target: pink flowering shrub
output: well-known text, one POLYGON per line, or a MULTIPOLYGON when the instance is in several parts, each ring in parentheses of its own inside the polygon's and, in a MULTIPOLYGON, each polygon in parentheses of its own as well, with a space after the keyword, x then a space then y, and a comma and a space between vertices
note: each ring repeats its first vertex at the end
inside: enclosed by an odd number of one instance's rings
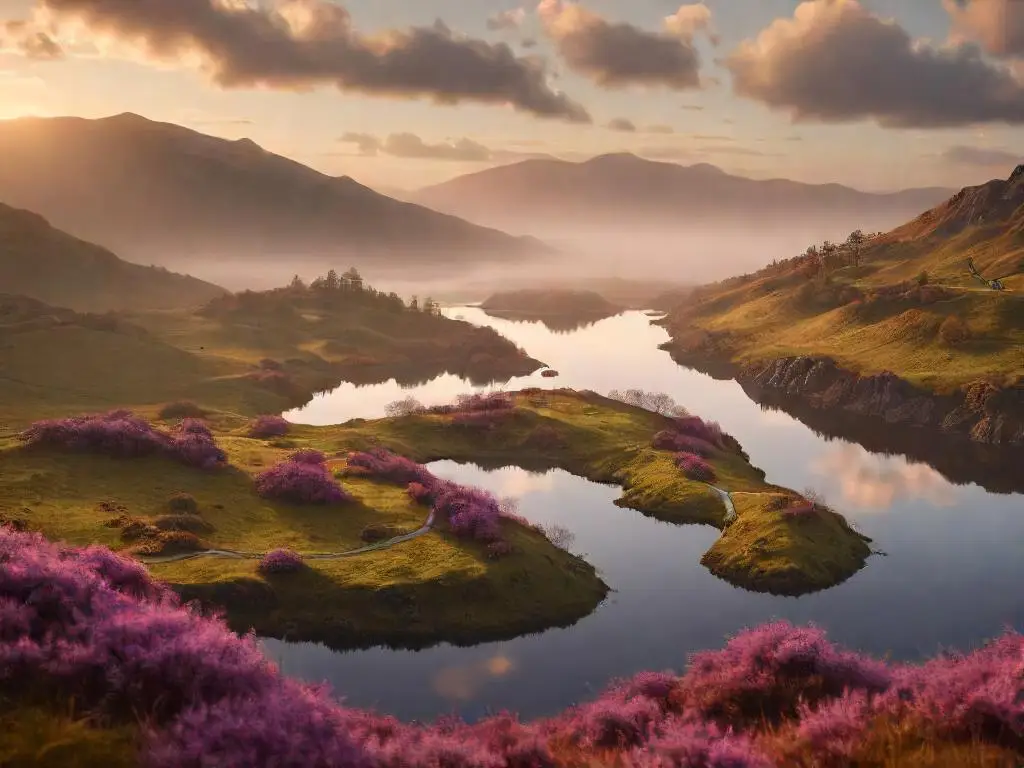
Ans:
POLYGON ((200 419, 186 418, 169 433, 158 430, 144 420, 136 417, 130 411, 116 410, 105 414, 74 417, 36 422, 18 436, 21 440, 31 445, 102 454, 117 458, 131 458, 163 454, 190 466, 203 469, 215 469, 227 464, 227 456, 216 444, 209 428, 200 419))
POLYGON ((434 476, 423 466, 409 459, 382 448, 378 448, 368 451, 351 454, 347 460, 347 472, 371 477, 384 481, 400 485, 415 483, 428 487, 434 482, 434 476))
MULTIPOLYGON (((471 725, 446 717, 432 724, 403 723, 390 716, 346 708, 330 698, 326 689, 287 678, 264 656, 254 636, 233 634, 222 621, 184 605, 139 564, 100 547, 65 548, 39 536, 0 527, 0 666, 5 691, 74 703, 76 713, 104 723, 139 727, 138 763, 155 768, 249 767, 380 768, 559 768, 572 765, 619 765, 646 768, 767 768, 778 765, 875 765, 858 754, 876 720, 884 718, 883 730, 913 741, 914 733, 936 734, 965 744, 1002 745, 1020 758, 1024 733, 1024 636, 1010 632, 969 655, 949 654, 920 665, 889 665, 835 647, 816 629, 773 623, 735 636, 723 649, 695 654, 685 675, 647 672, 614 684, 595 699, 545 720, 523 722, 504 712, 471 725), (799 762, 777 753, 777 749, 801 749, 799 762)), ((897 765, 899 754, 885 758, 897 765)))
POLYGON ((293 573, 301 570, 306 566, 300 554, 290 549, 279 548, 266 553, 261 559, 257 567, 259 572, 266 575, 275 574, 293 573))
POLYGON ((321 452, 310 450, 303 450, 294 453, 286 460, 257 475, 254 486, 261 497, 301 504, 333 505, 349 502, 354 499, 334 481, 324 463, 325 458, 321 452))
POLYGON ((784 508, 782 511, 783 515, 788 518, 799 519, 807 518, 816 516, 819 510, 816 504, 809 501, 803 500, 784 508))
POLYGON ((291 427, 290 423, 281 416, 273 415, 263 415, 255 419, 249 428, 248 436, 253 438, 262 439, 274 437, 280 437, 288 434, 291 427))
POLYGON ((676 454, 675 459, 676 466, 680 469, 687 478, 708 483, 714 482, 716 478, 716 474, 713 467, 706 461, 697 454, 683 452, 676 454))
POLYGON ((701 438, 672 430, 663 430, 655 434, 652 440, 652 447, 662 450, 677 452, 687 452, 706 458, 712 456, 716 450, 716 446, 701 438))

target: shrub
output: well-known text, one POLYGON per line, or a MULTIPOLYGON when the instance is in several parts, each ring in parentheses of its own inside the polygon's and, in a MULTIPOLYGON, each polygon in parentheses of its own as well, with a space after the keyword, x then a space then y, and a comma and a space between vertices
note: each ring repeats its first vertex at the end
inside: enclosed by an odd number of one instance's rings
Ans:
POLYGON ((301 570, 305 567, 305 563, 301 555, 291 549, 279 548, 266 553, 260 560, 257 569, 263 575, 292 573, 301 570))
POLYGON ((158 413, 158 417, 162 420, 167 421, 188 418, 204 418, 209 414, 205 409, 193 402, 189 401, 179 401, 171 403, 165 404, 158 413))
POLYGON ((326 456, 320 451, 313 449, 301 449, 290 454, 289 459, 290 461, 301 464, 322 465, 326 462, 326 456))
MULTIPOLYGON (((325 465, 308 460, 313 458, 309 455, 302 455, 303 461, 297 461, 293 458, 279 463, 255 477, 255 488, 261 497, 301 504, 335 505, 353 501, 352 497, 335 483, 325 465)), ((311 454, 317 452, 299 452, 299 454, 311 454)))
POLYGON ((665 393, 653 393, 638 389, 630 389, 625 391, 613 390, 608 393, 608 398, 622 402, 629 405, 658 413, 662 415, 679 417, 688 415, 686 409, 676 403, 671 396, 665 393))
POLYGON ((199 507, 195 498, 188 493, 180 492, 171 496, 167 503, 168 508, 174 513, 187 514, 199 514, 199 507))
POLYGON ((288 434, 291 427, 290 423, 281 416, 273 415, 261 415, 250 424, 248 436, 252 438, 265 439, 275 437, 280 437, 288 434))
POLYGON ((804 500, 799 500, 793 504, 783 509, 783 515, 788 518, 799 519, 807 518, 816 516, 820 509, 812 502, 804 500))
POLYGON ((939 327, 939 336, 942 342, 953 347, 966 341, 970 338, 970 331, 968 327, 961 319, 954 315, 950 315, 943 321, 939 327))
POLYGON ((480 411, 459 412, 454 415, 451 423, 455 426, 472 430, 487 431, 495 429, 505 423, 512 411, 494 410, 478 410, 480 411))
POLYGON ((347 459, 346 472, 350 474, 364 475, 400 485, 407 485, 411 483, 418 483, 429 488, 433 485, 435 478, 425 467, 409 459, 382 448, 376 448, 369 451, 350 454, 347 459))
POLYGON ((916 284, 921 287, 925 286, 929 284, 929 276, 927 271, 921 271, 917 276, 915 280, 916 284))
POLYGON ((714 445, 704 439, 673 430, 663 430, 655 434, 652 440, 652 447, 662 450, 691 453, 703 457, 710 457, 716 450, 714 445))
POLYGON ((179 530, 158 531, 154 534, 144 535, 136 549, 139 554, 152 556, 167 555, 202 551, 206 547, 196 534, 189 531, 179 530))
POLYGON ((676 465, 684 474, 687 478, 708 483, 714 482, 716 478, 716 473, 711 465, 698 455, 691 453, 682 452, 675 455, 675 459, 676 465))
POLYGON ((210 524, 195 514, 173 514, 159 516, 153 520, 153 526, 160 531, 185 531, 197 534, 210 532, 214 529, 210 524))
POLYGON ((483 490, 459 485, 450 481, 436 481, 432 488, 434 498, 433 509, 446 520, 451 531, 458 537, 471 539, 485 543, 490 543, 501 539, 500 520, 501 512, 498 500, 491 494, 483 490))
POLYGON ((360 534, 360 538, 365 542, 370 543, 374 543, 394 538, 409 532, 396 526, 382 523, 370 523, 363 528, 360 534))
POLYGON ((426 409, 421 402, 409 395, 408 397, 391 402, 385 408, 385 414, 389 417, 396 417, 407 416, 426 412, 426 409))
POLYGON ((433 495, 429 487, 419 482, 411 482, 407 487, 406 492, 413 501, 423 504, 432 504, 433 495))

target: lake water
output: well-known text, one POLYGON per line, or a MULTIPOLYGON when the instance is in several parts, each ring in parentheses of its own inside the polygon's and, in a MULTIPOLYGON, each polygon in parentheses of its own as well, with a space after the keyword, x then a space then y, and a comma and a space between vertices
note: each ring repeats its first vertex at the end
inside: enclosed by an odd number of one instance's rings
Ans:
MULTIPOLYGON (((619 492, 557 471, 539 475, 512 468, 490 472, 449 462, 433 464, 434 473, 520 499, 520 513, 534 522, 563 525, 575 535, 571 549, 595 564, 614 591, 597 611, 570 628, 467 648, 442 645, 422 651, 394 651, 383 648, 341 653, 316 645, 265 640, 266 651, 289 673, 316 682, 327 680, 348 704, 387 711, 404 719, 429 719, 452 712, 470 719, 505 708, 529 718, 551 714, 604 688, 609 680, 645 669, 682 669, 691 651, 720 647, 727 636, 772 618, 823 625, 838 642, 879 655, 914 660, 948 646, 966 650, 1010 626, 1024 631, 1024 494, 991 494, 976 485, 953 485, 929 465, 871 453, 853 443, 824 439, 790 416, 758 407, 734 382, 720 382, 676 365, 658 346, 668 337, 642 313, 630 312, 570 333, 554 333, 541 324, 494 319, 475 308, 455 308, 449 314, 491 326, 561 373, 558 379, 527 377, 509 382, 507 388, 564 386, 601 392, 633 388, 665 392, 697 415, 719 421, 742 445, 771 482, 797 489, 814 488, 885 552, 847 582, 824 592, 793 599, 748 593, 711 576, 698 561, 719 533, 710 527, 668 525, 612 505, 619 492)), ((474 387, 448 375, 411 390, 388 384, 359 388, 347 385, 286 416, 296 422, 323 424, 383 415, 387 403, 410 394, 427 404, 446 402, 474 387)))

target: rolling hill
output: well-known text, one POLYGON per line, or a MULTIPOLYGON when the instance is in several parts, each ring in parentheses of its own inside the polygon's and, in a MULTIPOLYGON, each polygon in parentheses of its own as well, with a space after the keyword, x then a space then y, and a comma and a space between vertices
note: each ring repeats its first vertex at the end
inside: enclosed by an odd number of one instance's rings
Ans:
POLYGON ((789 222, 841 220, 846 228, 879 229, 894 226, 947 197, 954 191, 929 187, 884 194, 867 193, 837 184, 813 185, 783 179, 757 180, 729 174, 710 164, 684 166, 674 163, 647 160, 628 153, 601 155, 580 163, 554 159, 533 159, 485 170, 421 189, 410 198, 419 203, 481 223, 514 229, 526 221, 542 223, 556 216, 561 225, 627 229, 657 225, 685 226, 697 219, 714 222, 740 219, 759 222, 777 221, 780 216, 789 222))
POLYGON ((0 204, 0 289, 9 294, 20 294, 49 304, 85 312, 101 312, 113 310, 168 309, 201 305, 225 293, 224 289, 192 277, 173 273, 159 267, 148 267, 123 261, 110 251, 79 239, 53 227, 42 216, 0 204))
POLYGON ((665 346, 679 363, 721 372, 757 387, 811 400, 817 407, 838 408, 883 417, 890 423, 911 422, 969 435, 980 442, 1024 444, 1024 166, 1018 166, 1009 177, 964 189, 912 221, 869 240, 857 255, 855 247, 843 247, 822 262, 809 256, 796 257, 748 274, 702 287, 676 305, 663 321, 673 339, 665 346), (969 274, 968 258, 987 276, 1004 278, 1005 291, 991 290, 969 274))
POLYGON ((265 264, 284 257, 322 265, 358 255, 358 262, 369 270, 376 261, 399 263, 509 259, 546 250, 536 240, 513 237, 377 193, 347 177, 332 177, 265 150, 248 139, 233 141, 208 136, 173 124, 154 122, 131 113, 95 120, 68 117, 20 119, 0 122, 0 200, 44 214, 58 228, 111 249, 130 261, 175 266, 238 260, 265 264))

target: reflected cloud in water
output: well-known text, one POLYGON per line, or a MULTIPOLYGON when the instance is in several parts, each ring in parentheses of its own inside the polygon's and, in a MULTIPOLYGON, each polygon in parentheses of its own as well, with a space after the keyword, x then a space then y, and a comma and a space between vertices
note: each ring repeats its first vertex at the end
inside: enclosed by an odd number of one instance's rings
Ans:
POLYGON ((464 701, 471 701, 486 684, 509 674, 515 667, 513 660, 501 653, 484 660, 465 665, 443 667, 437 671, 432 681, 432 687, 437 694, 447 700, 464 701))
POLYGON ((882 511, 890 509, 894 503, 904 500, 924 500, 932 504, 947 507, 952 506, 956 499, 955 489, 941 474, 926 464, 908 462, 900 458, 871 454, 858 446, 850 444, 841 444, 831 448, 812 462, 812 469, 816 475, 829 479, 837 486, 843 503, 854 505, 866 510, 882 511))

